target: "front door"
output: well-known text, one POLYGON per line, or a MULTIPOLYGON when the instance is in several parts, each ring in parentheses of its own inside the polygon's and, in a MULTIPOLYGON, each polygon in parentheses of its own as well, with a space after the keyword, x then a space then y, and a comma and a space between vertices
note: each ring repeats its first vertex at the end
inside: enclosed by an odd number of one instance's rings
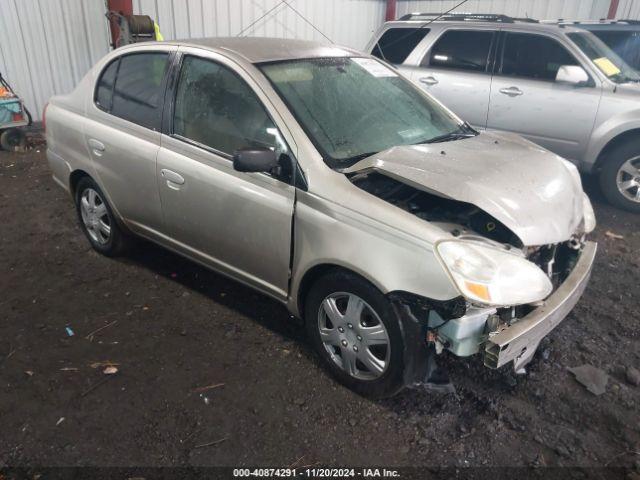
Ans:
POLYGON ((566 158, 578 161, 584 153, 594 124, 602 88, 593 80, 583 85, 562 84, 554 81, 561 65, 582 65, 559 41, 546 35, 514 32, 506 32, 501 55, 493 79, 487 128, 515 132, 566 158))
POLYGON ((411 79, 427 92, 431 94, 464 120, 477 127, 485 128, 491 88, 490 55, 492 46, 497 36, 497 32, 493 30, 467 30, 451 29, 445 31, 426 53, 419 67, 412 71, 411 79))
POLYGON ((225 61, 185 54, 177 80, 171 126, 162 139, 156 171, 166 230, 177 248, 223 272, 281 299, 287 297, 291 246, 291 233, 295 188, 288 182, 269 174, 237 172, 233 169, 232 155, 235 150, 247 147, 272 148, 278 153, 293 156, 260 98, 241 76, 225 61))

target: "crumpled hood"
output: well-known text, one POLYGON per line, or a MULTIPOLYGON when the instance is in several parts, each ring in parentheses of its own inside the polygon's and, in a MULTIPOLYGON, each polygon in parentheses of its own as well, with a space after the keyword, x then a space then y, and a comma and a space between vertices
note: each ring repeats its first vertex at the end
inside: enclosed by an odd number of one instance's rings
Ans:
POLYGON ((472 138, 442 143, 394 147, 364 159, 342 172, 347 173, 374 170, 411 186, 437 195, 472 204, 487 212, 513 231, 526 246, 533 246, 564 242, 575 233, 583 217, 583 193, 580 178, 576 168, 556 155, 514 134, 484 132, 472 138))

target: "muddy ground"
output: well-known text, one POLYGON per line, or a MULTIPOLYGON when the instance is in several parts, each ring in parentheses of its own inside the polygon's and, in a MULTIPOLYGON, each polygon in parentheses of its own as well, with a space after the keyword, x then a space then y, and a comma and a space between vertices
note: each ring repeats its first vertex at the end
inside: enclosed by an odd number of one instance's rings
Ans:
POLYGON ((640 217, 607 206, 595 188, 590 189, 600 223, 594 237, 601 243, 594 275, 584 297, 569 318, 547 339, 523 378, 484 369, 479 359, 445 359, 458 394, 437 395, 410 390, 390 400, 369 401, 336 384, 319 366, 298 323, 278 304, 238 284, 146 242, 127 258, 108 259, 92 251, 77 225, 71 200, 51 179, 42 148, 18 155, 0 152, 0 465, 183 465, 271 466, 342 465, 518 466, 523 465, 640 466, 640 390, 627 375, 630 367, 640 367, 639 317, 640 217), (596 397, 577 382, 567 368, 589 363, 606 371, 610 376, 605 394, 596 397), (96 362, 113 363, 119 372, 107 378, 96 362))

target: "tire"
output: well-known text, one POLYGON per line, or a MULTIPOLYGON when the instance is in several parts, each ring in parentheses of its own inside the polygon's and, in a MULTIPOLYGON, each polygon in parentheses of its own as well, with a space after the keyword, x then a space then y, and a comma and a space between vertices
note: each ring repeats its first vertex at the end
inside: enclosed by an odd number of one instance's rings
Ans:
POLYGON ((78 220, 83 231, 95 251, 110 257, 121 255, 127 251, 131 242, 129 237, 120 226, 100 187, 89 177, 84 177, 79 181, 75 193, 75 201, 78 220))
POLYGON ((611 151, 600 173, 599 179, 602 192, 610 203, 622 209, 636 213, 640 213, 640 141, 636 140, 618 146, 611 151), (627 190, 623 187, 627 185, 627 190), (621 187, 626 192, 622 192, 621 187))
POLYGON ((404 345, 398 320, 390 303, 380 291, 364 279, 352 273, 340 271, 334 271, 316 281, 308 293, 305 303, 305 321, 308 337, 327 368, 339 382, 361 395, 373 398, 389 397, 399 392, 404 386, 403 380, 404 362, 404 345), (384 328, 386 335, 386 347, 382 344, 383 340, 380 325, 384 328), (352 315, 360 308, 360 314, 352 315), (346 309, 352 307, 351 312, 346 309))
POLYGON ((21 129, 15 128, 11 128, 3 131, 0 135, 0 145, 3 150, 12 152, 21 150, 25 148, 26 144, 26 137, 24 133, 21 129))

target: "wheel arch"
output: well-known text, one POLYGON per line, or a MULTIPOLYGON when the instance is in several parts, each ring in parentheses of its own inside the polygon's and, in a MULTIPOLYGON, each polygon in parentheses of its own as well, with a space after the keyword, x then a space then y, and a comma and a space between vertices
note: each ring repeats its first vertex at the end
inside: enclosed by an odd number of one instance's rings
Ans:
POLYGON ((634 128, 618 134, 609 140, 601 150, 597 157, 596 161, 592 170, 593 173, 599 173, 603 165, 607 160, 609 154, 621 145, 634 140, 640 140, 640 128, 634 128))
POLYGON ((334 263, 320 263, 311 267, 304 272, 296 290, 293 296, 295 300, 294 308, 298 317, 303 319, 304 315, 305 302, 309 292, 316 281, 324 276, 334 272, 344 272, 358 277, 370 284, 384 294, 384 290, 376 282, 359 272, 345 266, 334 263))
POLYGON ((70 173, 69 177, 69 181, 70 193, 75 200, 76 192, 78 184, 82 178, 86 177, 90 178, 95 181, 91 175, 85 171, 81 169, 76 169, 70 173))

